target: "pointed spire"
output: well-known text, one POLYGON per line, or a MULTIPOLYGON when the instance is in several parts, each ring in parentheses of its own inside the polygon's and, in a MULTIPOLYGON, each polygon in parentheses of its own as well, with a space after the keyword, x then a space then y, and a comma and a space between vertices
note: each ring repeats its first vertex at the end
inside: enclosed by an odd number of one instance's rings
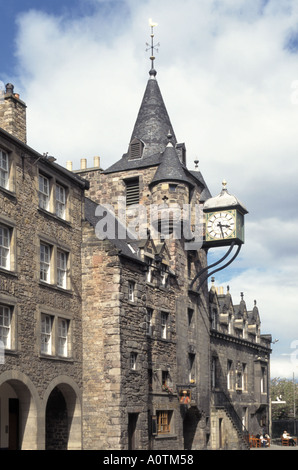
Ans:
POLYGON ((177 181, 192 185, 192 183, 189 179, 185 172, 178 155, 176 150, 173 145, 172 141, 172 137, 171 133, 168 133, 168 142, 164 151, 161 156, 161 162, 150 184, 156 184, 163 181, 177 181))
POLYGON ((158 82, 155 80, 149 79, 147 85, 135 124, 131 137, 131 140, 135 138, 142 140, 145 145, 144 156, 162 152, 167 144, 167 136, 170 130, 174 145, 177 143, 173 128, 166 108, 159 88, 158 82))
POLYGON ((131 140, 135 138, 141 140, 145 145, 145 150, 144 157, 162 152, 167 144, 167 140, 166 136, 170 133, 173 137, 173 145, 177 143, 168 113, 166 108, 157 82, 155 78, 157 73, 154 67, 154 62, 155 58, 154 54, 154 50, 158 50, 159 43, 155 45, 154 42, 154 28, 158 25, 151 20, 153 19, 149 19, 149 24, 151 28, 151 45, 147 43, 148 48, 147 50, 151 49, 151 69, 149 73, 150 77, 148 81, 136 122, 132 133, 131 140))

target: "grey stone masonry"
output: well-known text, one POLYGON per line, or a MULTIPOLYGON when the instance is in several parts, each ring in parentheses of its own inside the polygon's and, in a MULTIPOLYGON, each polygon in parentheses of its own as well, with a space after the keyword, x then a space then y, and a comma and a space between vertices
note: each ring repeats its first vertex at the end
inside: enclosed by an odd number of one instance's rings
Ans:
POLYGON ((14 93, 14 86, 11 84, 6 84, 6 91, 4 95, 0 100, 0 127, 24 143, 27 143, 26 114, 26 104, 20 99, 19 94, 14 93))

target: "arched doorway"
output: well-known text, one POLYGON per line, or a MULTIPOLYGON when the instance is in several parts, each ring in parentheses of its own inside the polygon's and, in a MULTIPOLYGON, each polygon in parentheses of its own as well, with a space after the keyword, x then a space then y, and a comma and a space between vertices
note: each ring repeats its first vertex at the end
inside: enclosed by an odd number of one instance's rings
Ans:
POLYGON ((199 410, 195 407, 190 407, 185 414, 183 424, 184 450, 190 450, 196 448, 197 442, 196 442, 198 435, 198 427, 201 417, 199 410))
POLYGON ((51 393, 48 400, 46 408, 46 450, 67 450, 68 436, 68 417, 67 408, 64 396, 57 386, 51 393))
POLYGON ((46 403, 45 416, 46 420, 45 425, 45 446, 46 450, 77 450, 81 449, 81 443, 82 439, 81 432, 81 413, 80 392, 77 386, 69 377, 60 378, 53 381, 49 387, 45 397, 45 405, 46 403), (59 384, 59 379, 63 381, 59 384))
POLYGON ((28 378, 24 374, 14 371, 4 372, 0 377, 0 448, 12 450, 34 450, 38 449, 37 411, 39 401, 36 391, 28 378))

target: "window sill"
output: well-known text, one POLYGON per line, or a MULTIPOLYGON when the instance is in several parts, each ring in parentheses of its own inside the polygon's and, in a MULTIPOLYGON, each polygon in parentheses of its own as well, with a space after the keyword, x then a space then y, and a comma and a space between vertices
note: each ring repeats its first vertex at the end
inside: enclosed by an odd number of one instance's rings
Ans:
POLYGON ((155 435, 155 439, 177 439, 177 434, 167 433, 163 433, 165 434, 159 434, 155 435))
POLYGON ((18 353, 20 352, 14 349, 6 349, 4 351, 6 357, 6 355, 9 356, 19 356, 20 353, 18 353))
POLYGON ((70 296, 74 295, 73 294, 72 290, 62 288, 57 286, 57 285, 44 282, 40 280, 39 279, 39 284, 40 286, 49 288, 61 293, 66 294, 70 296))
POLYGON ((16 194, 14 191, 11 191, 5 188, 0 186, 0 191, 6 195, 7 197, 16 202, 17 199, 16 194))
POLYGON ((71 357, 58 356, 54 355, 40 353, 39 355, 40 359, 42 359, 55 361, 72 362, 70 363, 74 362, 74 359, 71 357))
POLYGON ((38 212, 39 212, 44 215, 55 220, 56 221, 66 225, 66 226, 71 227, 71 223, 67 220, 59 217, 55 214, 40 207, 38 207, 38 212))
POLYGON ((14 271, 6 270, 8 269, 2 268, 0 266, 0 274, 4 274, 12 276, 12 277, 16 277, 16 278, 18 277, 18 273, 14 271))

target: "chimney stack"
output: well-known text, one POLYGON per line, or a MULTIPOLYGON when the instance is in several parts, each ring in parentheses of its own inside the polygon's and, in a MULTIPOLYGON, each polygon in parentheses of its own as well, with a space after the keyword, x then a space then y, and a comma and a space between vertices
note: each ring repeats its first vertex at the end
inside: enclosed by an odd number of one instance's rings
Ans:
POLYGON ((19 94, 14 94, 14 85, 8 83, 5 88, 5 92, 0 97, 0 127, 12 135, 20 140, 24 143, 27 143, 26 116, 26 104, 19 98, 19 94))
POLYGON ((94 156, 94 168, 99 168, 100 166, 100 157, 98 156, 94 156))
POLYGON ((67 161, 66 164, 67 170, 72 171, 72 161, 67 161))

